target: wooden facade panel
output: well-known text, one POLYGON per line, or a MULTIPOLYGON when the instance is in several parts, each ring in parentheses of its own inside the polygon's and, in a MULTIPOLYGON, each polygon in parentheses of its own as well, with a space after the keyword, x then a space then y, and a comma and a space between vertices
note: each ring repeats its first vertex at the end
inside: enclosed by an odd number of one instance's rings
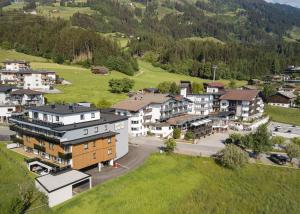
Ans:
POLYGON ((279 103, 288 104, 292 101, 290 99, 284 96, 277 94, 274 95, 269 97, 268 100, 269 103, 279 103))
POLYGON ((40 140, 38 140, 35 138, 23 135, 23 137, 24 145, 33 149, 34 148, 34 144, 40 145, 42 142, 42 144, 45 148, 45 153, 47 153, 49 154, 57 157, 59 152, 63 153, 64 151, 64 150, 60 145, 56 144, 52 144, 46 141, 40 140))
POLYGON ((73 145, 72 150, 72 158, 73 166, 72 168, 76 169, 80 169, 105 161, 110 160, 115 158, 116 154, 115 137, 111 138, 111 143, 108 143, 109 139, 101 139, 80 144, 76 145, 73 145), (86 149, 85 144, 87 144, 87 148, 86 149))

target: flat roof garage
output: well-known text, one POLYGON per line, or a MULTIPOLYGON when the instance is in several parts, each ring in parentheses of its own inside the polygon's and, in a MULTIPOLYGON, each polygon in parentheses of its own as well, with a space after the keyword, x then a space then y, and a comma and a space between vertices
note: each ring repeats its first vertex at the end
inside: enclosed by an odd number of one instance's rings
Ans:
POLYGON ((71 198, 74 194, 73 188, 75 188, 79 185, 83 183, 89 183, 89 188, 93 187, 92 186, 91 179, 91 175, 75 170, 70 170, 61 172, 49 174, 35 178, 35 184, 37 189, 47 195, 49 207, 52 207, 61 203, 71 198))

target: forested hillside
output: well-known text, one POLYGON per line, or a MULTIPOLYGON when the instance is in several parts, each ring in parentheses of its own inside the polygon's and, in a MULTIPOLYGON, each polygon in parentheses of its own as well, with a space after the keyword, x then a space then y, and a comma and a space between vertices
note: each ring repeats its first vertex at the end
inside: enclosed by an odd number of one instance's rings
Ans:
MULTIPOLYGON (((66 7, 89 7, 94 13, 75 13, 70 19, 63 24, 61 20, 54 21, 59 25, 65 25, 63 33, 67 37, 57 36, 68 44, 65 51, 58 48, 62 43, 52 44, 45 44, 37 51, 34 45, 28 45, 31 52, 37 52, 41 55, 57 53, 69 61, 82 61, 82 56, 88 56, 92 49, 93 55, 88 63, 112 66, 131 74, 138 68, 133 57, 141 57, 155 65, 166 69, 171 72, 181 73, 204 78, 211 78, 211 70, 212 64, 218 65, 217 78, 230 78, 245 79, 259 77, 271 73, 278 73, 288 65, 300 65, 300 36, 297 32, 300 27, 300 9, 284 5, 271 4, 261 0, 87 0, 86 2, 62 1, 60 5, 66 7), (106 44, 107 52, 102 53, 99 46, 91 47, 84 42, 80 43, 87 31, 92 38, 96 32, 107 33, 120 32, 131 39, 126 50, 122 51, 99 36, 102 45, 106 44), (74 39, 69 34, 76 34, 76 41, 80 44, 74 52, 73 47, 74 39), (111 55, 115 56, 113 60, 107 58, 111 55), (75 29, 69 25, 80 27, 75 29)), ((22 47, 23 41, 13 41, 19 38, 12 38, 9 43, 22 47)), ((36 4, 51 4, 51 0, 39 0, 36 4)), ((0 35, 1 42, 6 42, 7 38, 0 35)), ((95 39, 86 39, 94 44, 98 44, 95 39)), ((0 22, 1 31, 4 22, 0 22)), ((26 22, 22 28, 27 27, 26 22)), ((15 30, 15 25, 10 28, 15 30)), ((6 30, 10 27, 5 26, 6 30)), ((26 0, 31 2, 35 0, 26 0)))

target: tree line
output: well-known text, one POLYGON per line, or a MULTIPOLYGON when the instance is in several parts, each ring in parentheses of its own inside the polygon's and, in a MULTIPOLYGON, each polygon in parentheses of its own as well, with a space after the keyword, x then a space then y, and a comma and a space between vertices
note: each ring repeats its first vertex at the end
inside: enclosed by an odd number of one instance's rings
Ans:
POLYGON ((71 26, 69 22, 59 19, 55 19, 49 20, 40 16, 25 14, 15 11, 2 13, 0 20, 0 43, 3 48, 12 48, 24 53, 44 57, 53 60, 58 63, 68 62, 73 63, 81 63, 97 65, 102 65, 129 75, 133 75, 138 69, 138 65, 135 59, 127 53, 121 50, 117 43, 98 34, 94 31, 71 26))

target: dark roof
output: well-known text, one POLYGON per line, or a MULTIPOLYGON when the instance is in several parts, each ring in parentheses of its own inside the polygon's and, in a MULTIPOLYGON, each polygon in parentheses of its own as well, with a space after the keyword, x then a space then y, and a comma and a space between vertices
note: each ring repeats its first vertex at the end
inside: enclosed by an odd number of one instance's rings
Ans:
POLYGON ((108 131, 110 132, 107 132, 91 136, 87 137, 74 140, 65 142, 61 142, 62 145, 73 145, 82 143, 95 140, 105 138, 114 136, 118 134, 119 133, 108 131))
POLYGON ((184 114, 182 115, 176 116, 171 118, 166 121, 168 124, 173 125, 181 125, 187 122, 192 122, 196 120, 207 118, 208 118, 208 116, 194 115, 188 114, 184 114))
POLYGON ((28 89, 20 89, 18 90, 13 91, 9 94, 14 95, 25 95, 23 94, 30 95, 40 95, 44 93, 41 92, 28 89))
POLYGON ((259 93, 259 91, 257 90, 244 90, 237 89, 233 90, 230 90, 226 91, 226 93, 220 97, 220 100, 233 100, 246 101, 250 101, 254 99, 259 93))
POLYGON ((5 64, 8 63, 23 63, 27 64, 30 63, 24 60, 6 60, 2 62, 5 64))
POLYGON ((7 86, 0 86, 0 92, 7 92, 12 91, 10 90, 17 88, 14 86, 9 86, 5 85, 7 86))
POLYGON ((101 113, 101 116, 99 120, 96 120, 85 122, 73 124, 60 126, 52 129, 59 131, 67 131, 84 128, 87 127, 96 126, 98 125, 112 123, 120 121, 127 120, 128 118, 129 117, 114 114, 110 113, 101 113))
POLYGON ((207 83, 204 83, 204 86, 205 84, 208 88, 209 87, 224 88, 225 86, 223 83, 219 82, 211 82, 207 83))
POLYGON ((54 104, 50 105, 46 105, 37 107, 31 107, 28 109, 39 111, 51 113, 64 115, 80 113, 89 112, 99 111, 99 110, 94 108, 81 106, 82 105, 72 104, 69 105, 65 104, 54 104))
POLYGON ((13 73, 28 74, 45 74, 52 73, 56 73, 55 71, 39 70, 24 69, 24 70, 0 70, 3 73, 13 73))

